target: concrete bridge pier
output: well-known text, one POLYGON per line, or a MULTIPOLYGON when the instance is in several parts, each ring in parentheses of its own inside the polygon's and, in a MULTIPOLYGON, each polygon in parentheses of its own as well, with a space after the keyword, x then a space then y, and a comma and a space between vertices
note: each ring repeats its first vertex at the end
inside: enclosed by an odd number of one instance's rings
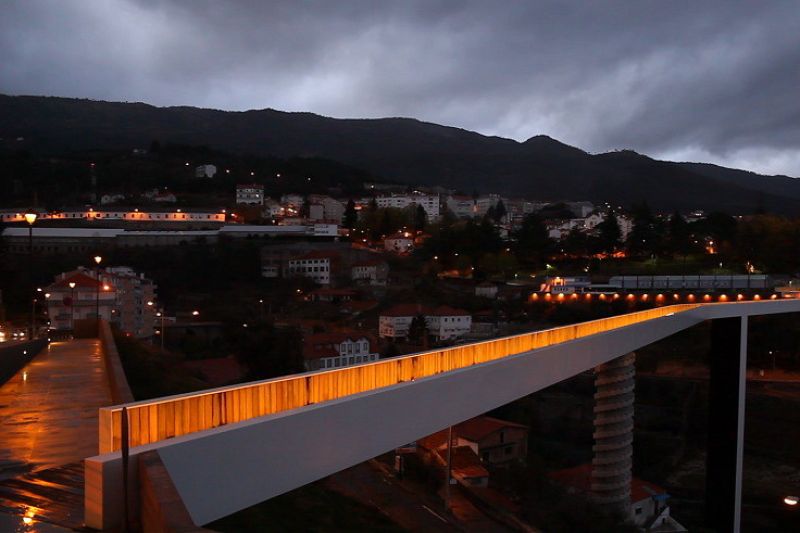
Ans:
POLYGON ((630 516, 631 502, 632 457, 634 420, 635 353, 629 353, 595 368, 594 442, 591 481, 592 498, 611 513, 620 515, 626 518, 630 516))

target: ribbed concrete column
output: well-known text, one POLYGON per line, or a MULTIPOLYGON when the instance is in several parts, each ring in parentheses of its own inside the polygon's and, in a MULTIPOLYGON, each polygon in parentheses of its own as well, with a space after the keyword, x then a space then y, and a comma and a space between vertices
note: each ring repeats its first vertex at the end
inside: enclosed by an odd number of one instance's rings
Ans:
POLYGON ((595 381, 596 388, 594 414, 594 454, 592 470, 591 488, 594 500, 610 512, 620 514, 626 518, 630 515, 630 493, 631 489, 635 372, 635 354, 631 353, 597 367, 595 381))

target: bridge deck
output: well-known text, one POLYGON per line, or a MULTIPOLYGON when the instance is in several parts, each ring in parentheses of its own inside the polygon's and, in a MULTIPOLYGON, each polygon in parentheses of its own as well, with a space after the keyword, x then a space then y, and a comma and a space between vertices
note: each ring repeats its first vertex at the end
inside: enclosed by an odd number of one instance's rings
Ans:
POLYGON ((0 388, 0 480, 25 472, 64 465, 96 454, 98 444, 97 429, 99 408, 112 404, 99 339, 83 339, 51 344, 0 388))

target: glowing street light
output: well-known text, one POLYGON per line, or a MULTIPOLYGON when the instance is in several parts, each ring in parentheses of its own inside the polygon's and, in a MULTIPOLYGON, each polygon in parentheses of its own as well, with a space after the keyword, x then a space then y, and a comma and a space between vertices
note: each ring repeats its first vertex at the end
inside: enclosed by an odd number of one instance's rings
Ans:
POLYGON ((800 498, 796 496, 786 496, 783 500, 783 502, 787 505, 791 507, 797 507, 800 502, 800 498))
POLYGON ((74 332, 74 312, 75 304, 74 291, 76 284, 75 282, 69 282, 68 284, 71 290, 71 294, 70 299, 71 297, 71 303, 70 307, 71 311, 71 328, 74 332))
POLYGON ((100 319, 99 310, 99 298, 101 281, 100 280, 99 268, 102 258, 99 254, 93 257, 96 265, 95 270, 95 275, 97 284, 96 287, 96 306, 95 310, 96 322, 96 326, 98 330, 98 336, 99 334, 100 319))

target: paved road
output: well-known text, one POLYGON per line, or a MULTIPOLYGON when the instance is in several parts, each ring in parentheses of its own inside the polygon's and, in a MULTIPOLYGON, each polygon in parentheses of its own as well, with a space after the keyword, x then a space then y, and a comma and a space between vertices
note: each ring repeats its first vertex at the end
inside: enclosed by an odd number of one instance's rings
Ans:
POLYGON ((392 478, 376 470, 367 463, 362 463, 351 468, 330 476, 327 481, 331 487, 343 494, 376 508, 405 530, 413 532, 430 532, 451 533, 460 530, 443 513, 440 502, 434 503, 404 489, 392 478))
POLYGON ((112 403, 101 354, 100 342, 96 339, 81 339, 51 344, 0 388, 0 480, 27 472, 60 466, 97 454, 98 446, 98 408, 112 403))

